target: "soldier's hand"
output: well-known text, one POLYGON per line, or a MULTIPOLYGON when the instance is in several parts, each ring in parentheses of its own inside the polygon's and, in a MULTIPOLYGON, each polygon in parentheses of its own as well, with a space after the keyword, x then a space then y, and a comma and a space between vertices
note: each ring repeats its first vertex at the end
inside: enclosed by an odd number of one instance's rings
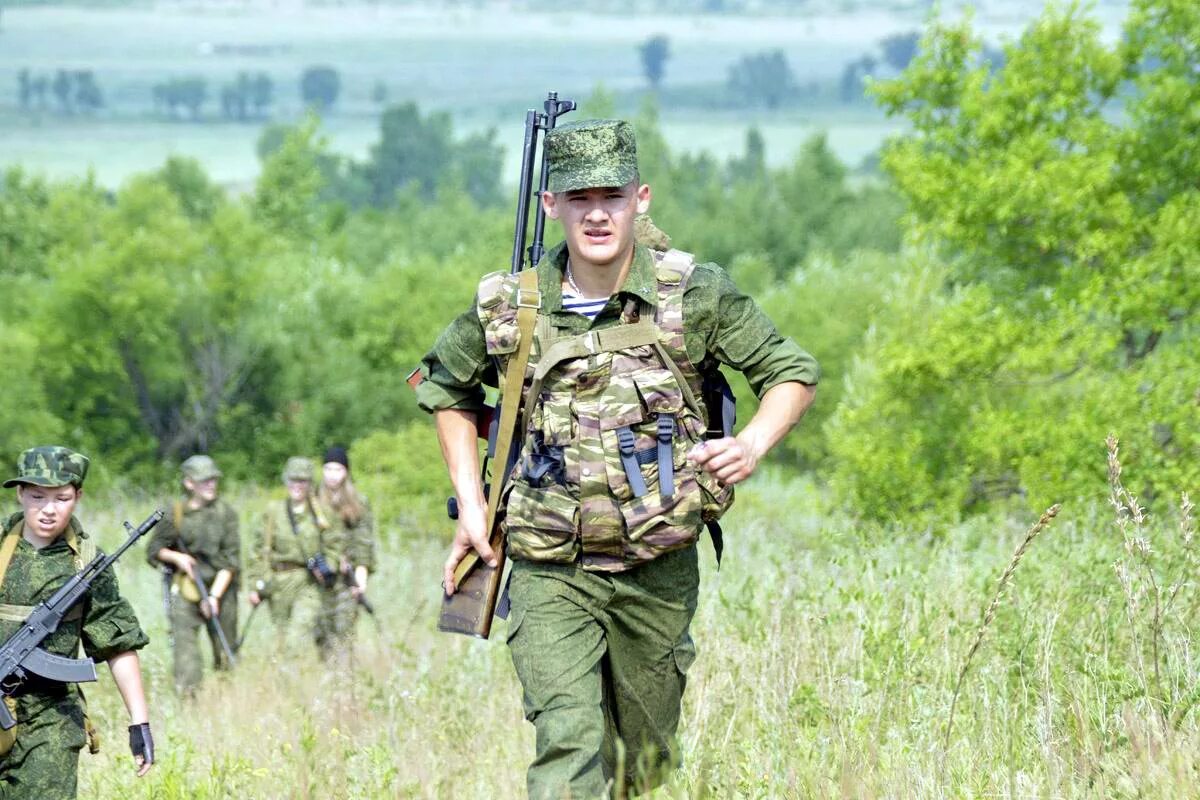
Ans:
POLYGON ((129 725, 130 748, 138 768, 137 775, 141 777, 148 773, 155 759, 154 744, 149 723, 129 725))
POLYGON ((486 508, 481 506, 460 504, 459 511, 458 525, 449 556, 444 565, 443 587, 447 595, 453 595, 457 588, 454 581, 454 573, 459 564, 471 550, 477 552, 482 560, 494 568, 498 562, 497 557, 490 544, 487 528, 486 508))
POLYGON ((175 566, 194 580, 195 576, 194 571, 196 560, 193 556, 185 553, 177 553, 174 560, 175 566))
POLYGON ((248 597, 249 604, 253 607, 258 605, 262 602, 262 598, 257 591, 251 591, 248 597))
POLYGON ((200 610, 202 615, 207 619, 213 618, 219 616, 219 599, 211 594, 207 600, 202 600, 200 604, 200 610))
POLYGON ((726 437, 718 439, 703 441, 694 446, 688 453, 688 459, 698 467, 708 472, 724 485, 731 485, 743 481, 755 471, 759 458, 758 453, 736 437, 726 437))

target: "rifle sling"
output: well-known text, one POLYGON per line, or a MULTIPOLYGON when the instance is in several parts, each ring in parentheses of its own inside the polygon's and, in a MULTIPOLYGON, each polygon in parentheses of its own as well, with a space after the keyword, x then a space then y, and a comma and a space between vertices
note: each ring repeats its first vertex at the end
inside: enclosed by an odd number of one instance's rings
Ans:
MULTIPOLYGON (((538 275, 535 268, 530 268, 519 273, 517 324, 519 331, 518 353, 508 361, 501 396, 501 411, 496 440, 496 450, 491 463, 498 473, 493 475, 490 485, 487 510, 487 527, 491 545, 495 548, 503 545, 498 537, 493 536, 501 496, 508 477, 506 473, 516 425, 526 370, 534 337, 534 330, 541 305, 541 295, 537 288, 538 275)), ((455 584, 459 585, 480 560, 476 551, 470 551, 459 564, 454 576, 455 584)))

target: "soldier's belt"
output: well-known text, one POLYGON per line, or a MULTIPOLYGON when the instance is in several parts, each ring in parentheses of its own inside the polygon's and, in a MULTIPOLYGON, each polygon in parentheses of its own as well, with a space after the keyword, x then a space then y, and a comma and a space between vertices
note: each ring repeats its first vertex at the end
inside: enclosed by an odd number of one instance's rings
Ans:
POLYGON ((270 566, 273 571, 288 571, 300 569, 306 569, 305 563, 299 562, 282 561, 280 562, 272 562, 270 566))

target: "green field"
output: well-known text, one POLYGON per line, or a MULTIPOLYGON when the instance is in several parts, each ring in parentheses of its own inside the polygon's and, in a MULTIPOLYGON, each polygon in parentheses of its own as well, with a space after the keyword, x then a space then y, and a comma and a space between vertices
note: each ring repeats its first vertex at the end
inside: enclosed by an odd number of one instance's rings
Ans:
MULTIPOLYGON (((761 475, 751 482, 728 519, 725 560, 717 572, 708 541, 701 542, 702 592, 694 633, 700 655, 690 674, 681 735, 687 764, 664 796, 687 798, 912 797, 1185 797, 1196 784, 1197 721, 1186 709, 1169 730, 1159 725, 1147 636, 1153 617, 1147 581, 1102 500, 1069 506, 1030 547, 962 685, 949 749, 942 747, 954 685, 997 580, 1033 519, 992 517, 952 526, 876 526, 819 511, 819 491, 806 482, 761 475), (1112 565, 1133 566, 1128 595, 1112 565)), ((125 750, 123 711, 108 675, 89 693, 107 743, 99 757, 82 756, 81 796, 112 798, 428 798, 520 796, 533 744, 499 623, 489 643, 437 633, 433 626, 448 523, 416 515, 384 526, 383 558, 371 586, 383 629, 361 620, 353 674, 331 673, 316 662, 295 630, 293 651, 274 654, 268 620, 256 619, 236 675, 208 682, 194 705, 173 697, 158 580, 136 553, 119 566, 121 582, 152 637, 145 659, 160 761, 147 779, 136 781, 125 750)), ((1182 649, 1194 625, 1195 587, 1188 584, 1165 619, 1161 680, 1182 705, 1197 685, 1194 656, 1182 649)), ((1178 574, 1162 567, 1197 564, 1175 518, 1128 531, 1152 542, 1158 579, 1178 574)), ((91 498, 82 512, 86 522, 112 544, 123 516, 141 519, 149 503, 91 498)), ((243 492, 235 497, 247 529, 265 498, 243 492)))

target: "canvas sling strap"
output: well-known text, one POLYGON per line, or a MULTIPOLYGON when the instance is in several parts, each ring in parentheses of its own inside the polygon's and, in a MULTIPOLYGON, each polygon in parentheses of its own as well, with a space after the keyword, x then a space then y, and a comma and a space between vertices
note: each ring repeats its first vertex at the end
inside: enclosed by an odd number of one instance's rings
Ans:
MULTIPOLYGON (((516 355, 508 361, 501 396, 501 410, 492 464, 495 471, 489 487, 487 510, 487 529, 491 538, 490 543, 494 550, 504 545, 497 535, 496 521, 500 500, 507 477, 507 471, 525 376, 541 302, 541 294, 537 288, 537 271, 531 268, 520 272, 517 296, 519 341, 516 355)), ((453 575, 458 586, 479 561, 479 555, 473 550, 468 552, 453 575)))
MULTIPOLYGON (((96 551, 95 542, 89 538, 79 539, 72 524, 67 531, 66 539, 68 546, 74 554, 75 567, 78 572, 94 558, 96 551)), ((20 519, 6 534, 0 546, 0 589, 2 589, 7 572, 21 536, 22 523, 20 519)), ((87 710, 87 702, 82 688, 76 685, 83 708, 83 720, 89 752, 96 755, 100 749, 100 738, 87 710)), ((0 604, 0 620, 22 622, 33 612, 34 607, 9 604, 0 604)), ((64 616, 64 621, 72 621, 83 617, 83 603, 79 603, 64 616)), ((0 754, 11 748, 13 742, 0 737, 0 754)), ((84 659, 85 654, 81 637, 78 645, 77 656, 84 659)), ((5 702, 10 704, 10 712, 15 714, 15 704, 6 695, 5 702)), ((15 742, 15 732, 12 737, 15 742)))

